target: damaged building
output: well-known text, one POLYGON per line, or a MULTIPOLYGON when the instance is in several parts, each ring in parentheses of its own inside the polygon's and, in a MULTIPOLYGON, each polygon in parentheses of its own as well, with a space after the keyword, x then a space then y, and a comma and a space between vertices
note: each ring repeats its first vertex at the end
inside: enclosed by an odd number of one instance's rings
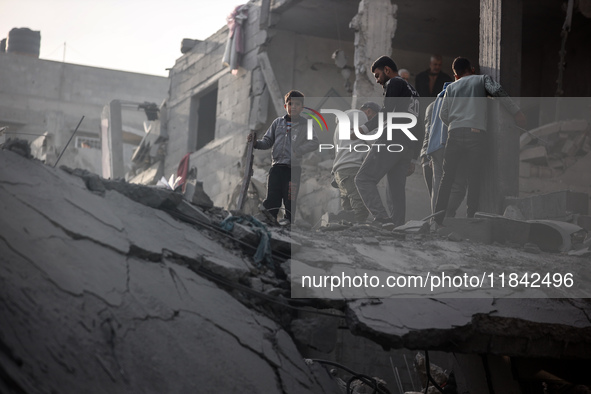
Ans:
POLYGON ((145 134, 144 123, 149 120, 140 106, 152 103, 159 105, 167 98, 168 78, 129 72, 119 71, 39 59, 42 32, 31 30, 27 28, 14 28, 8 34, 8 40, 3 40, 5 46, 0 53, 0 113, 1 141, 18 138, 30 141, 33 155, 51 165, 55 165, 61 153, 60 165, 83 168, 107 177, 112 175, 103 171, 102 142, 109 146, 107 138, 101 138, 105 108, 117 104, 120 109, 119 148, 121 152, 121 172, 114 177, 123 177, 131 168, 131 156, 145 134))
MULTIPOLYGON (((90 109, 93 128, 80 135, 100 135, 101 169, 74 158, 59 170, 47 156, 36 162, 16 142, 0 152, 1 231, 0 392, 215 392, 341 393, 356 385, 355 392, 385 392, 440 392, 475 393, 588 393, 591 346, 590 264, 590 131, 591 115, 588 37, 591 32, 589 1, 478 0, 471 1, 309 0, 253 0, 234 15, 234 22, 203 41, 186 38, 161 92, 141 90, 150 84, 138 75, 138 86, 125 92, 112 89, 90 109), (295 88, 333 108, 348 109, 362 97, 382 97, 368 66, 380 55, 391 54, 398 65, 416 74, 426 68, 431 53, 442 53, 446 72, 455 56, 466 56, 503 85, 528 116, 528 132, 517 132, 497 102, 489 100, 494 126, 480 213, 475 219, 449 218, 443 231, 430 233, 421 219, 430 213, 427 190, 418 171, 407 180, 407 226, 395 232, 331 222, 324 214, 338 211, 338 197, 329 186, 332 156, 314 152, 305 157, 297 228, 261 227, 251 219, 264 195, 269 152, 257 152, 251 184, 243 211, 235 210, 246 163, 246 136, 253 131, 260 136, 284 110, 282 94, 295 88), (304 275, 360 275, 365 272, 393 276, 435 273, 506 280, 507 287, 453 292, 438 288, 416 293, 392 290, 334 291, 329 285, 303 287, 304 275), (543 288, 514 285, 527 274, 549 274, 543 288), (173 184, 180 173, 188 180, 182 190, 173 184), (126 123, 126 111, 134 111, 134 122, 126 123), (519 272, 519 279, 499 276, 519 272), (374 377, 386 382, 378 388, 374 377)), ((47 103, 5 104, 12 93, 2 87, 2 121, 23 132, 28 114, 57 120, 61 148, 79 120, 75 111, 66 115, 36 110, 47 103)), ((1 53, 0 60, 10 66, 42 60, 1 53)), ((63 71, 72 65, 47 62, 63 71)), ((22 78, 40 73, 33 67, 22 78)))

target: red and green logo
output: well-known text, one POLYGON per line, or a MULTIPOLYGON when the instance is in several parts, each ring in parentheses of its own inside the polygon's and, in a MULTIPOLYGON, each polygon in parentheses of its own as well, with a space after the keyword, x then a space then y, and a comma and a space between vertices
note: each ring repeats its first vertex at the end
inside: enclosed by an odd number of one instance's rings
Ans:
POLYGON ((314 119, 319 126, 321 130, 326 129, 328 132, 328 127, 326 122, 323 116, 317 111, 313 109, 308 107, 304 107, 304 111, 301 112, 308 115, 313 119, 314 119))

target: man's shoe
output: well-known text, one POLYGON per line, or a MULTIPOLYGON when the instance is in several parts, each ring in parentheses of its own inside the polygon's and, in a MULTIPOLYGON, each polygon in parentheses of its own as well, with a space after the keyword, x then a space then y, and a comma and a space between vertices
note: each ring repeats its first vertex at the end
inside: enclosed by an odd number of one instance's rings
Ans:
POLYGON ((273 226, 278 226, 279 224, 274 216, 261 204, 258 206, 260 212, 264 215, 267 220, 268 224, 272 225, 273 226))

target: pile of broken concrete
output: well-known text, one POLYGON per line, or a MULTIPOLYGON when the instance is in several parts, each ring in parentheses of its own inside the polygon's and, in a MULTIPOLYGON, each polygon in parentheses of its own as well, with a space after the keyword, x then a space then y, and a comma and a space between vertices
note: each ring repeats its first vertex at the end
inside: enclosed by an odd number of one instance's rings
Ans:
MULTIPOLYGON (((305 363, 306 335, 298 329, 298 310, 305 305, 308 312, 328 308, 356 335, 364 336, 386 348, 430 349, 482 353, 493 351, 505 355, 531 355, 531 346, 514 346, 516 340, 542 344, 533 356, 583 358, 591 352, 590 304, 583 299, 568 298, 558 299, 448 299, 445 294, 406 299, 402 304, 395 298, 334 296, 321 289, 314 297, 298 299, 293 289, 302 283, 293 267, 304 264, 326 273, 345 265, 356 270, 381 269, 405 273, 442 269, 459 272, 471 265, 487 264, 492 270, 517 260, 522 267, 567 267, 580 273, 577 284, 583 292, 591 276, 586 259, 543 252, 535 256, 520 249, 494 244, 456 243, 422 234, 386 232, 369 226, 331 231, 315 231, 309 228, 266 228, 271 237, 266 242, 246 215, 211 206, 204 197, 187 199, 175 191, 105 179, 81 170, 55 169, 11 151, 0 150, 1 227, 0 295, 1 387, 13 392, 246 392, 309 393, 339 392, 338 384, 322 365, 305 363), (254 259, 260 246, 269 249, 271 259, 254 259), (236 216, 231 230, 222 228, 222 222, 236 216), (523 331, 524 320, 532 330, 523 331)), ((518 291, 506 295, 520 297, 518 291)))

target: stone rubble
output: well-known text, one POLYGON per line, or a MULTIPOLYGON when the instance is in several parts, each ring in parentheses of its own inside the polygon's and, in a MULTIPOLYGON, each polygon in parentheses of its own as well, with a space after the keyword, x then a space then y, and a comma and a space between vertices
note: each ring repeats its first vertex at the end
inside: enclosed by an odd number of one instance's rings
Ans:
MULTIPOLYGON (((561 266, 577 273, 579 287, 591 279, 587 259, 564 254, 530 253, 530 247, 497 243, 450 242, 436 232, 391 232, 367 225, 335 224, 315 231, 308 226, 270 227, 273 264, 257 266, 251 259, 260 240, 249 226, 237 223, 229 235, 219 228, 222 219, 243 213, 193 204, 176 191, 103 179, 82 170, 55 169, 5 150, 0 152, 1 231, 0 296, 7 302, 0 307, 2 341, 9 355, 0 362, 15 387, 31 392, 46 386, 55 391, 100 392, 127 392, 131 389, 148 392, 212 391, 225 392, 339 392, 336 384, 321 365, 307 365, 297 348, 331 349, 335 345, 317 330, 333 331, 337 320, 343 319, 353 334, 368 338, 384 347, 525 356, 533 355, 530 343, 537 344, 536 357, 583 357, 591 351, 591 307, 585 299, 505 299, 500 296, 522 297, 519 291, 508 289, 492 298, 449 298, 463 295, 435 292, 428 298, 408 298, 401 302, 392 294, 346 297, 319 288, 299 299, 297 289, 301 267, 324 274, 353 268, 357 273, 379 270, 400 276, 445 270, 458 275, 509 270, 552 271, 561 266), (309 310, 335 310, 336 317, 295 318, 293 307, 305 307, 309 310)), ((562 297, 570 297, 567 291, 557 292, 562 297)))

